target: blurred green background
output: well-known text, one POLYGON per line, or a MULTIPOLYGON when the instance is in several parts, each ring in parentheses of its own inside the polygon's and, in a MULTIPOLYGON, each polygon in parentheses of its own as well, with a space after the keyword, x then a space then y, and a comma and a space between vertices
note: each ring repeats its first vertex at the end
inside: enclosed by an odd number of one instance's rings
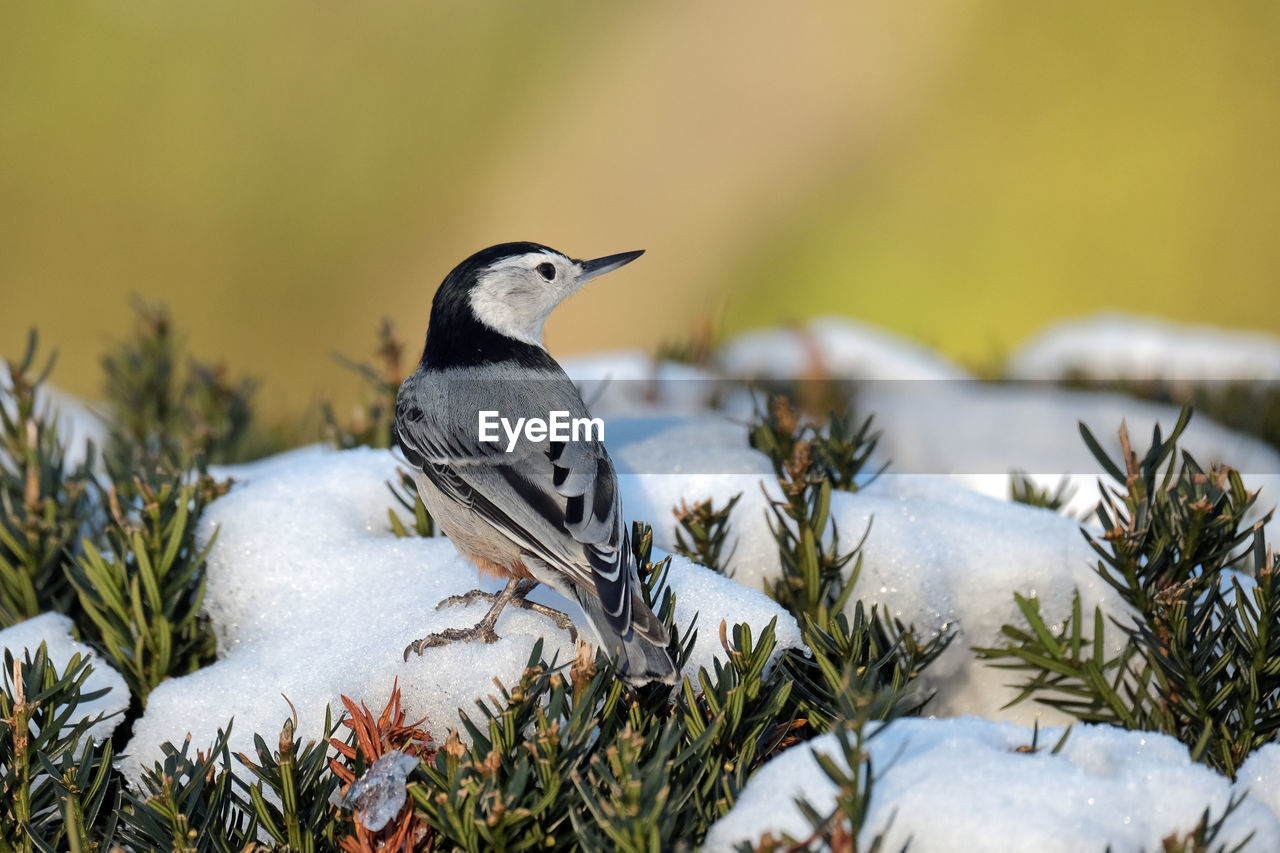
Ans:
POLYGON ((955 0, 933 3, 527 3, 93 0, 5 4, 0 22, 0 352, 15 357, 31 324, 61 353, 55 384, 92 398, 102 386, 98 357, 130 328, 132 295, 168 303, 193 353, 263 380, 257 403, 278 417, 329 398, 352 401, 362 386, 329 355, 369 356, 383 315, 417 348, 435 286, 458 260, 489 243, 530 238, 584 257, 644 247, 645 260, 586 289, 551 318, 547 341, 555 354, 680 340, 708 316, 721 334, 823 313, 844 313, 903 332, 971 364, 988 364, 1052 320, 1114 308, 1280 332, 1280 5, 1272 0, 1215 4, 955 0))

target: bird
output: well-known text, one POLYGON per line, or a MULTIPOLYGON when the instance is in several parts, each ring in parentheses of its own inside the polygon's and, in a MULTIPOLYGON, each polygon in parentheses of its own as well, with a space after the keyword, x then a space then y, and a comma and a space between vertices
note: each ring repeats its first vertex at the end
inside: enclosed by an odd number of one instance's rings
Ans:
POLYGON ((617 476, 599 430, 578 432, 570 440, 542 439, 527 429, 513 441, 484 439, 480 413, 496 413, 510 423, 560 412, 572 419, 589 417, 581 393, 543 344, 543 327, 552 310, 589 281, 636 260, 643 249, 581 261, 536 242, 514 242, 495 245, 470 255, 447 275, 433 297, 423 355, 416 370, 398 386, 393 432, 428 512, 455 547, 485 575, 507 581, 501 593, 474 592, 444 600, 439 606, 485 598, 493 604, 482 620, 468 629, 447 629, 411 643, 403 655, 458 641, 497 641, 494 625, 505 606, 516 605, 552 616, 563 627, 570 627, 565 615, 524 599, 540 583, 580 605, 590 630, 626 685, 636 687, 649 683, 674 684, 677 676, 665 625, 644 601, 624 519, 617 476))

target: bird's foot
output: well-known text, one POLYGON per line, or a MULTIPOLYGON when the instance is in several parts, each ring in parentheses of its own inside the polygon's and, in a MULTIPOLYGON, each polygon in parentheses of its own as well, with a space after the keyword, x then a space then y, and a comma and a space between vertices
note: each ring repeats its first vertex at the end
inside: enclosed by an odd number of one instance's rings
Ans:
POLYGON ((492 606, 481 621, 471 628, 463 629, 452 628, 432 634, 412 643, 405 649, 404 658, 407 662, 411 653, 422 654, 423 649, 442 646, 459 641, 482 640, 489 644, 500 638, 493 629, 502 608, 509 604, 546 616, 560 628, 567 631, 573 643, 578 639, 577 631, 566 614, 542 604, 527 601, 525 597, 537 584, 533 580, 513 580, 500 592, 495 594, 478 588, 463 594, 448 597, 437 604, 436 610, 447 606, 469 605, 481 600, 490 602, 492 606))
POLYGON ((408 660, 411 653, 421 655, 424 649, 443 646, 454 642, 480 640, 486 643, 492 643, 500 638, 493 629, 493 621, 487 618, 469 628, 451 628, 431 634, 410 644, 404 651, 404 661, 408 660))
MULTIPOLYGON (((523 597, 513 598, 508 602, 508 606, 514 606, 543 615, 550 619, 560 628, 569 632, 571 642, 576 642, 578 635, 575 627, 569 617, 563 612, 542 604, 529 601, 523 597)), ((479 589, 475 589, 466 593, 448 597, 437 604, 436 609, 454 606, 468 606, 481 600, 494 604, 501 594, 479 589)))

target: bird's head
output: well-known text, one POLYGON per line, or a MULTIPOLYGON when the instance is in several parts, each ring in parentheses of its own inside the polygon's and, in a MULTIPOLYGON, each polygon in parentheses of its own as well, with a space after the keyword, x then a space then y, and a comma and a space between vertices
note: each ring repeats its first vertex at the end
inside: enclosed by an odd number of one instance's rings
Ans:
POLYGON ((544 322, 558 304, 588 281, 622 266, 639 257, 644 251, 626 252, 589 260, 578 260, 540 244, 524 242, 500 244, 478 252, 457 266, 444 281, 434 298, 431 325, 474 322, 506 338, 541 348, 544 322))

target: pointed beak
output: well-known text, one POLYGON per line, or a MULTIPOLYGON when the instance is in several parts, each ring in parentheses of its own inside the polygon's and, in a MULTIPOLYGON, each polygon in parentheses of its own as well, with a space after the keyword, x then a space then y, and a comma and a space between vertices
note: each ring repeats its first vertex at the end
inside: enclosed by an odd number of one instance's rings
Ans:
POLYGON ((643 255, 643 250, 639 250, 611 255, 595 259, 578 262, 581 270, 580 282, 584 283, 589 280, 617 269, 643 255))

